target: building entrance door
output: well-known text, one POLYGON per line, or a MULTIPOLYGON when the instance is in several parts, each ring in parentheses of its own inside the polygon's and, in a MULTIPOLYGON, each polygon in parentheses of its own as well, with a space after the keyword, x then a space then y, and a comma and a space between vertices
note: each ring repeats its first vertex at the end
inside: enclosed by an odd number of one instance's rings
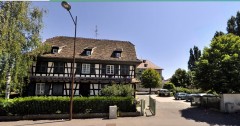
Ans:
POLYGON ((90 84, 88 84, 84 83, 86 84, 82 83, 80 85, 80 95, 85 96, 89 96, 90 94, 90 84))

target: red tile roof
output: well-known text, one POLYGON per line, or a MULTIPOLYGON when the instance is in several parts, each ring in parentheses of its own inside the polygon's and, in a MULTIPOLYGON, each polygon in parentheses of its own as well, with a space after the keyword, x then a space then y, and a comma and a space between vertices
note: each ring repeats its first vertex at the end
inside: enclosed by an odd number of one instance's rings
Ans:
POLYGON ((137 68, 145 69, 149 68, 156 69, 163 69, 161 68, 150 61, 148 60, 142 60, 141 59, 142 63, 137 66, 137 68), (143 65, 146 64, 147 64, 147 66, 143 65), (142 61, 146 61, 144 62, 142 61))

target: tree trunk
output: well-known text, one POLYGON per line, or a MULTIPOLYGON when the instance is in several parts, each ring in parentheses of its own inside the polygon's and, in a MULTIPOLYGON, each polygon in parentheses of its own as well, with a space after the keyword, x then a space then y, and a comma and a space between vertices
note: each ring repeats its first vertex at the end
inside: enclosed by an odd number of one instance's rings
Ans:
POLYGON ((151 86, 149 89, 149 94, 151 94, 151 86))
POLYGON ((11 77, 10 70, 8 70, 6 78, 7 79, 6 84, 5 98, 5 99, 9 99, 10 95, 10 87, 11 77))

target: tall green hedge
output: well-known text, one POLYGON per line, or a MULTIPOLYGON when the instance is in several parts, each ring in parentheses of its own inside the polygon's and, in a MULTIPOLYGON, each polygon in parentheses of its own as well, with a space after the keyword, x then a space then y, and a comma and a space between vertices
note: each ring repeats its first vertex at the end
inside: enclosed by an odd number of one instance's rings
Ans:
MULTIPOLYGON (((64 113, 68 113, 69 111, 70 98, 68 97, 39 97, 35 96, 37 97, 28 97, 18 98, 7 100, 0 100, 0 115, 8 115, 6 114, 19 115, 40 114, 49 114, 64 113)), ((117 105, 119 111, 124 112, 135 112, 136 110, 136 106, 134 103, 134 98, 130 97, 74 97, 73 102, 73 113, 108 113, 109 109, 109 106, 113 105, 117 105)))

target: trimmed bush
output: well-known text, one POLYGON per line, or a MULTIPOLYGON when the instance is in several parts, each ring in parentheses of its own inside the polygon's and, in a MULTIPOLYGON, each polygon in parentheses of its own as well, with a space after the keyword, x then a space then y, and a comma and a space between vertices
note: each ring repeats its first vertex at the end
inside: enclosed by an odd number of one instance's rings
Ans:
POLYGON ((6 112, 4 108, 5 104, 5 100, 1 98, 0 99, 0 116, 5 115, 6 115, 6 112))
MULTIPOLYGON (((1 116, 3 111, 5 115, 7 114, 18 115, 42 114, 55 114, 62 113, 64 114, 69 112, 70 98, 68 97, 40 97, 34 96, 36 97, 28 97, 18 98, 7 100, 1 100, 0 103, 0 108, 1 116)), ((116 105, 121 112, 136 112, 136 106, 133 101, 134 101, 134 98, 130 97, 74 97, 73 102, 73 113, 108 113, 109 111, 109 106, 116 105)))
POLYGON ((199 93, 203 92, 202 91, 198 89, 191 89, 179 87, 176 87, 174 93, 181 92, 190 93, 188 94, 195 93, 193 94, 199 93))
POLYGON ((175 92, 173 93, 182 92, 187 93, 191 93, 191 91, 189 89, 180 87, 176 87, 175 90, 175 92))
POLYGON ((114 84, 110 86, 107 86, 101 89, 101 92, 103 96, 117 96, 126 97, 130 96, 128 97, 132 96, 133 91, 133 87, 132 89, 131 85, 127 84, 128 85, 118 84, 114 84))
POLYGON ((175 90, 175 85, 174 84, 169 82, 170 83, 165 83, 163 87, 163 89, 167 89, 172 92, 173 91, 175 90))

